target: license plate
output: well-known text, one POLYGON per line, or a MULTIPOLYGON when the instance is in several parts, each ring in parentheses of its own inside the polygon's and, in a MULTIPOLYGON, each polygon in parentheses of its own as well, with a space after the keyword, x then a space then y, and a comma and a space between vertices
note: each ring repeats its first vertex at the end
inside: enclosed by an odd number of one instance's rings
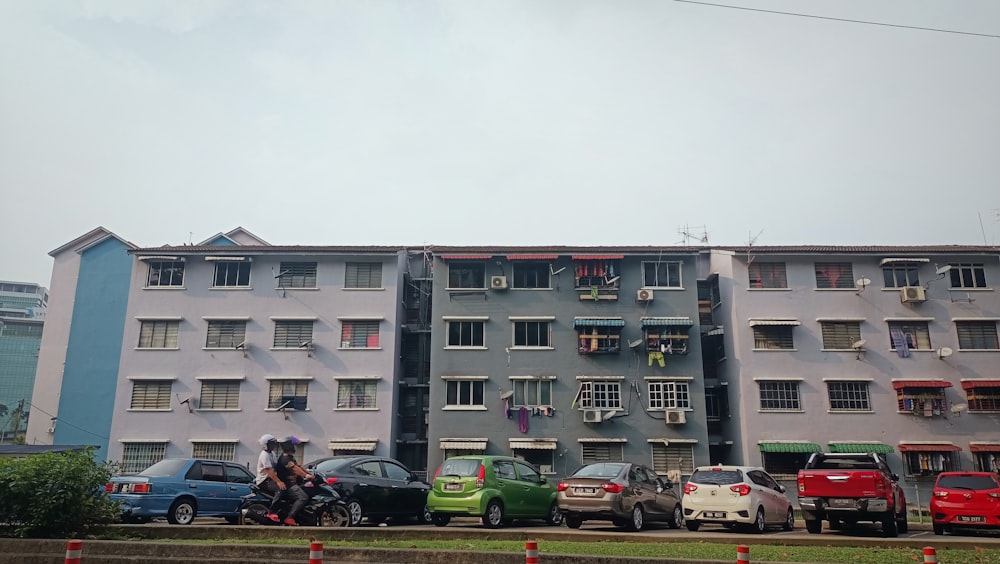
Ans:
POLYGON ((447 483, 443 485, 445 491, 462 491, 463 487, 463 483, 447 483))
POLYGON ((727 513, 723 512, 705 512, 705 514, 704 514, 706 518, 725 518, 727 513))
POLYGON ((852 507, 856 504, 853 499, 839 498, 830 499, 830 505, 836 507, 852 507))
POLYGON ((596 488, 587 488, 577 487, 579 488, 574 488, 574 493, 581 494, 585 494, 592 495, 596 493, 596 488))
POLYGON ((956 521, 963 522, 985 522, 985 517, 981 516, 958 516, 956 521))

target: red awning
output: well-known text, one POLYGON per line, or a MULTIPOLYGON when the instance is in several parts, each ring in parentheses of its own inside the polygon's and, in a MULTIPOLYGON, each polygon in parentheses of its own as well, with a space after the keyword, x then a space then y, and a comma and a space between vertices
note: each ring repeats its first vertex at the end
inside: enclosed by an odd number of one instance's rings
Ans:
POLYGON ((625 255, 573 255, 571 258, 574 260, 596 260, 619 259, 623 259, 625 255))
POLYGON ((443 254, 439 256, 443 260, 480 260, 489 259, 493 258, 493 255, 487 254, 443 254))
POLYGON ((898 381, 893 381, 892 385, 895 390, 914 387, 931 388, 945 388, 952 387, 952 383, 941 380, 902 380, 898 381))
POLYGON ((1000 452, 1000 444, 970 444, 970 451, 974 453, 979 452, 1000 452))
POLYGON ((952 444, 900 444, 899 447, 900 452, 933 452, 956 451, 960 451, 961 448, 952 444))
POLYGON ((558 255, 547 255, 537 254, 535 255, 507 255, 507 260, 554 260, 558 259, 558 255))
POLYGON ((983 387, 1000 387, 1000 380, 966 380, 961 382, 962 388, 966 390, 983 387))

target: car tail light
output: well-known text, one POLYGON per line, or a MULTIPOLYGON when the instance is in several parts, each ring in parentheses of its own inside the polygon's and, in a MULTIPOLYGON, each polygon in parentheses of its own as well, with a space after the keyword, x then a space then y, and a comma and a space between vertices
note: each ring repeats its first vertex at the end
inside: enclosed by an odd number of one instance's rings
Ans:
POLYGON ((486 471, 485 466, 481 464, 479 470, 478 476, 476 482, 477 488, 483 488, 485 483, 486 471))
POLYGON ((800 495, 804 493, 805 491, 805 485, 804 480, 800 475, 797 479, 797 488, 800 495))
POLYGON ((331 485, 335 484, 338 480, 338 478, 332 477, 327 477, 325 481, 327 485, 331 485))
POLYGON ((881 476, 876 476, 875 485, 875 489, 876 493, 881 494, 885 494, 887 491, 886 484, 885 480, 880 477, 881 476))
POLYGON ((989 492, 988 495, 989 497, 993 498, 1000 499, 1000 492, 989 492))
POLYGON ((697 491, 698 487, 696 484, 693 484, 689 482, 685 484, 684 489, 684 494, 692 494, 697 491))
POLYGON ((105 493, 113 493, 114 491, 114 483, 107 483, 104 489, 105 493))
POLYGON ((601 485, 602 489, 609 493, 620 493, 624 489, 622 485, 616 483, 610 482, 606 482, 601 485))
POLYGON ((750 486, 744 483, 745 484, 741 484, 730 486, 730 490, 737 493, 741 496, 745 496, 750 494, 751 490, 750 486))
POLYGON ((132 484, 131 493, 135 493, 144 494, 150 492, 150 485, 147 483, 135 483, 137 484, 132 484))
POLYGON ((569 485, 565 482, 564 481, 560 481, 557 486, 557 490, 560 491, 564 491, 568 489, 569 485))
POLYGON ((933 491, 933 496, 939 498, 944 498, 948 496, 948 492, 941 490, 937 490, 933 491))

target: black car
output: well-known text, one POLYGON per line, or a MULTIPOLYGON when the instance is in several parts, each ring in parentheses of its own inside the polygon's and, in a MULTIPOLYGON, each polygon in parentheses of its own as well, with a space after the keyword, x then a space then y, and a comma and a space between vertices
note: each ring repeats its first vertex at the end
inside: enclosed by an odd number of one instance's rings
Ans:
POLYGON ((350 513, 350 526, 358 526, 364 518, 374 525, 388 518, 417 518, 420 523, 430 523, 430 515, 426 507, 427 494, 431 486, 423 481, 401 463, 391 458, 367 455, 343 455, 315 460, 306 464, 308 470, 317 469, 333 480, 332 486, 346 502, 350 513))

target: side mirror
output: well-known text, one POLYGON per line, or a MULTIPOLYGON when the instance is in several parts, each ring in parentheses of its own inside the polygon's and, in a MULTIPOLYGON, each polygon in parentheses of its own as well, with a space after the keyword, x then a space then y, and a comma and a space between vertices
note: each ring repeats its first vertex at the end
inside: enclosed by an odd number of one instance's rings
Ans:
POLYGON ((785 493, 786 492, 786 488, 784 485, 780 484, 779 483, 776 489, 781 493, 785 493))
POLYGON ((539 483, 544 484, 548 483, 546 482, 548 481, 546 476, 541 474, 539 474, 539 483))
POLYGON ((899 476, 895 473, 891 473, 890 476, 892 480, 893 481, 895 482, 899 480, 899 476))

